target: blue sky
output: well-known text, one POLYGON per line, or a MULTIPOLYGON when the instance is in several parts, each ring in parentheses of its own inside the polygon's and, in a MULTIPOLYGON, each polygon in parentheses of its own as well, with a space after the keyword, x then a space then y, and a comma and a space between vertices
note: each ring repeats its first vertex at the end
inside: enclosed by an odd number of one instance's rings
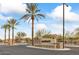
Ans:
MULTIPOLYGON (((47 30, 52 32, 50 33, 57 34, 62 34, 62 2, 61 4, 59 3, 39 3, 38 6, 39 9, 41 9, 41 12, 39 13, 42 13, 46 15, 46 18, 44 19, 40 19, 38 23, 35 19, 35 32, 38 30, 46 29, 47 30)), ((23 16, 25 13, 25 8, 28 8, 22 3, 25 3, 21 0, 11 0, 13 1, 8 0, 8 2, 1 0, 0 1, 0 10, 1 8, 0 13, 0 26, 6 23, 9 18, 13 17, 14 18, 19 22, 20 22, 20 24, 16 26, 15 32, 15 36, 17 32, 26 32, 27 34, 27 36, 31 36, 31 22, 28 23, 27 20, 25 23, 23 20, 19 20, 21 16, 23 16)), ((79 22, 78 24, 79 20, 79 7, 78 9, 79 4, 75 4, 75 3, 70 4, 68 3, 69 6, 67 8, 65 5, 65 11, 66 9, 65 14, 66 14, 65 19, 66 23, 65 24, 65 31, 69 31, 72 32, 76 29, 74 28, 78 28, 79 26, 79 22)), ((4 36, 4 30, 0 28, 0 38, 3 38, 4 36)))

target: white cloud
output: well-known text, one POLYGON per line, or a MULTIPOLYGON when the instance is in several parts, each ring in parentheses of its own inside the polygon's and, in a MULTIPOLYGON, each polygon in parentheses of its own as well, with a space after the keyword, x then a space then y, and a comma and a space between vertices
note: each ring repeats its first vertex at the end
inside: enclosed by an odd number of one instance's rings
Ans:
MULTIPOLYGON (((65 20, 68 21, 79 21, 79 14, 76 13, 71 11, 72 9, 72 7, 70 6, 66 7, 68 6, 65 6, 65 20)), ((54 9, 53 9, 51 13, 48 14, 49 17, 57 19, 62 20, 63 16, 63 5, 59 5, 61 6, 58 6, 54 9)))
POLYGON ((47 29, 47 26, 44 24, 39 24, 41 23, 37 24, 36 28, 39 30, 46 29, 47 29))
POLYGON ((23 4, 24 3, 23 0, 0 0, 0 6, 1 12, 6 13, 13 12, 24 13, 25 12, 25 8, 23 4))
POLYGON ((61 24, 51 24, 51 26, 49 27, 51 27, 58 30, 62 30, 63 29, 63 25, 61 24))
POLYGON ((9 16, 5 16, 1 14, 0 15, 0 20, 4 20, 5 21, 10 19, 14 17, 9 16))
MULTIPOLYGON (((61 34, 63 33, 63 25, 61 24, 51 24, 50 27, 47 28, 51 29, 51 31, 52 33, 61 34)), ((75 32, 73 31, 77 28, 79 28, 79 25, 77 24, 73 24, 72 26, 72 24, 68 26, 68 25, 65 24, 65 32, 69 31, 70 32, 75 32)))
POLYGON ((6 17, 0 14, 0 19, 6 19, 6 17))
POLYGON ((70 24, 72 25, 67 26, 69 25, 64 26, 66 27, 66 31, 68 31, 72 32, 77 28, 79 28, 79 25, 77 24, 70 24))
POLYGON ((16 13, 20 14, 21 13, 25 13, 25 5, 23 5, 24 1, 25 0, 0 0, 0 11, 1 15, 0 13, 0 19, 4 20, 8 20, 7 19, 12 17, 8 16, 4 16, 2 13, 8 14, 9 13, 16 13))
POLYGON ((47 28, 51 29, 51 32, 54 33, 58 34, 62 34, 63 29, 63 25, 61 24, 51 24, 50 27, 47 28))

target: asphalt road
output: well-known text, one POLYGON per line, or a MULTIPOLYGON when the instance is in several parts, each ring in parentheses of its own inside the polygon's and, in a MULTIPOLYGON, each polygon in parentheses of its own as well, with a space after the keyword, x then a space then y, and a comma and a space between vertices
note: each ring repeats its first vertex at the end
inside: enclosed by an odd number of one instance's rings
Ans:
POLYGON ((47 50, 37 49, 33 48, 29 48, 24 45, 18 45, 20 46, 15 46, 11 47, 7 46, 0 46, 0 55, 79 55, 79 48, 78 47, 76 48, 70 48, 73 50, 67 51, 58 51, 52 50, 54 51, 47 50))

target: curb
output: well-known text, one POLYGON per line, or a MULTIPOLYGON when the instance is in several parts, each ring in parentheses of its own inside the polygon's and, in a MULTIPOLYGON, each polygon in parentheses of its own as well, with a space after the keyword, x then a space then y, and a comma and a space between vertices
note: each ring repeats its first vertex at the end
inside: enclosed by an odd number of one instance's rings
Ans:
POLYGON ((26 47, 39 49, 47 50, 51 50, 62 51, 67 51, 72 50, 70 48, 66 48, 62 49, 64 48, 59 49, 53 48, 45 48, 32 46, 26 46, 26 47))
POLYGON ((68 47, 79 47, 79 46, 73 45, 69 46, 65 46, 68 47))

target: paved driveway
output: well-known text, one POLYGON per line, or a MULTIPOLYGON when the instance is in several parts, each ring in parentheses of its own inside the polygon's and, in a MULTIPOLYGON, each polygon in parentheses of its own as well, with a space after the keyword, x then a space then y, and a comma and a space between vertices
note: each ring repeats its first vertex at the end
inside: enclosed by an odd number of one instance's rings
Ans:
POLYGON ((79 55, 79 48, 75 48, 77 47, 74 48, 70 48, 73 50, 67 51, 54 51, 56 50, 52 51, 46 50, 31 48, 29 48, 24 45, 18 45, 20 46, 15 46, 11 47, 7 46, 0 46, 0 55, 79 55))

